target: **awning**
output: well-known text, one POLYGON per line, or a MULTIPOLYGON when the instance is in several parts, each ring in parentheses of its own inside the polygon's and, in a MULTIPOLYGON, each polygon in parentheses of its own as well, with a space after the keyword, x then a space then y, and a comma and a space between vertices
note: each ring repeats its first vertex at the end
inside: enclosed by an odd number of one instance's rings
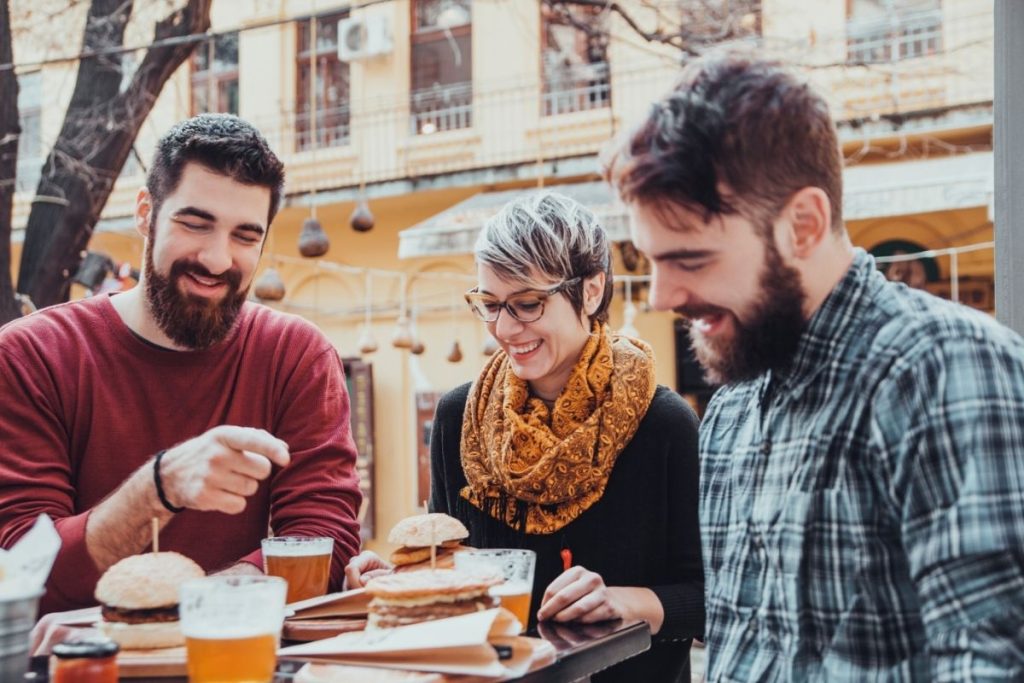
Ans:
MULTIPOLYGON (((862 220, 975 207, 991 206, 995 176, 991 151, 919 160, 849 167, 844 172, 844 219, 862 220)), ((537 189, 532 188, 480 193, 461 202, 399 234, 399 258, 471 253, 479 228, 507 202, 537 189)), ((613 241, 630 240, 627 210, 604 181, 582 183, 552 186, 548 189, 563 193, 593 210, 613 241)))
POLYGON ((846 220, 861 220, 976 207, 988 207, 992 204, 994 187, 994 165, 992 152, 979 152, 911 161, 849 167, 844 172, 844 198, 843 215, 846 220))
MULTIPOLYGON (((470 253, 480 229, 487 220, 496 214, 503 205, 516 198, 539 191, 535 188, 480 193, 454 205, 434 216, 399 233, 399 258, 407 258, 470 253)), ((593 211, 613 241, 629 240, 628 218, 625 209, 608 185, 602 181, 590 182, 552 186, 544 189, 555 191, 574 199, 593 211)))

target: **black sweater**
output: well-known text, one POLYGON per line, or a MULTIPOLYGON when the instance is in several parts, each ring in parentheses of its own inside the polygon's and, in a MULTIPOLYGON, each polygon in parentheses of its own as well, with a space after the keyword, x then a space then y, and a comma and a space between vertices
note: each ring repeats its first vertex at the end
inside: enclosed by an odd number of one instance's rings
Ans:
POLYGON ((594 681, 662 682, 689 681, 689 639, 702 634, 704 623, 704 591, 698 517, 698 419, 688 404, 672 391, 660 385, 634 437, 618 457, 602 498, 575 520, 553 535, 531 535, 518 532, 474 507, 458 495, 466 481, 460 458, 461 426, 470 383, 450 391, 439 401, 431 435, 431 510, 449 513, 464 522, 470 532, 467 544, 476 547, 511 547, 532 549, 538 554, 531 612, 535 615, 546 587, 562 572, 560 550, 570 548, 574 563, 601 575, 608 586, 639 586, 651 588, 661 600, 665 614, 664 623, 650 650, 594 677, 594 681))

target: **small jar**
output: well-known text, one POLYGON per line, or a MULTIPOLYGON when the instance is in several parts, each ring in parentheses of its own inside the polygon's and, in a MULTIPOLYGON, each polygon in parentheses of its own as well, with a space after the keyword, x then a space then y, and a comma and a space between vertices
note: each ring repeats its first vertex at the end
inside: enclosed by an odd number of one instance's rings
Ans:
POLYGON ((119 650, 117 643, 105 638, 88 638, 66 641, 54 646, 51 660, 50 683, 118 683, 118 668, 116 657, 119 650))

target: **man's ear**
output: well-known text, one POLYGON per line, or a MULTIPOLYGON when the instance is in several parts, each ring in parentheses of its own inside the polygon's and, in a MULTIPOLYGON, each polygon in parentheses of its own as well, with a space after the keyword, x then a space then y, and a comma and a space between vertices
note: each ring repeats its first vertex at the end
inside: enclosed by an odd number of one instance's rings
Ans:
POLYGON ((148 238, 150 235, 151 221, 153 218, 153 208, 150 194, 146 188, 142 186, 139 190, 136 197, 135 216, 135 226, 137 231, 143 236, 148 238))
POLYGON ((594 314, 597 310, 603 298, 605 288, 606 276, 605 272, 600 272, 583 280, 583 304, 584 312, 589 316, 594 314))
POLYGON ((783 216, 788 219, 789 235, 794 257, 806 259, 831 232, 831 203, 825 191, 817 187, 809 186, 801 189, 792 196, 783 210, 783 216))

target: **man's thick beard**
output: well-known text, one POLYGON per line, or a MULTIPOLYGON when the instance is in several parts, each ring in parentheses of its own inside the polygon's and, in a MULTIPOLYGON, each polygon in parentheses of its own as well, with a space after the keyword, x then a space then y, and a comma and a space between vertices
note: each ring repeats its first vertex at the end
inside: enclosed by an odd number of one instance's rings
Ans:
POLYGON ((745 323, 726 310, 722 312, 732 317, 736 327, 734 337, 723 343, 703 338, 691 328, 692 347, 698 360, 704 368, 706 380, 713 385, 727 384, 751 380, 770 370, 782 370, 792 362, 806 325, 802 308, 806 298, 798 271, 784 263, 773 241, 766 241, 766 254, 764 267, 760 280, 760 293, 745 323))
POLYGON ((193 261, 183 260, 175 261, 166 277, 156 272, 151 249, 147 246, 145 258, 145 286, 147 299, 150 310, 161 330, 176 344, 182 347, 197 350, 207 349, 223 340, 231 330, 247 297, 248 289, 241 290, 241 272, 233 268, 218 276, 213 275, 201 265, 193 261), (183 293, 178 286, 178 280, 191 272, 206 278, 219 279, 227 283, 229 292, 219 301, 183 293))

